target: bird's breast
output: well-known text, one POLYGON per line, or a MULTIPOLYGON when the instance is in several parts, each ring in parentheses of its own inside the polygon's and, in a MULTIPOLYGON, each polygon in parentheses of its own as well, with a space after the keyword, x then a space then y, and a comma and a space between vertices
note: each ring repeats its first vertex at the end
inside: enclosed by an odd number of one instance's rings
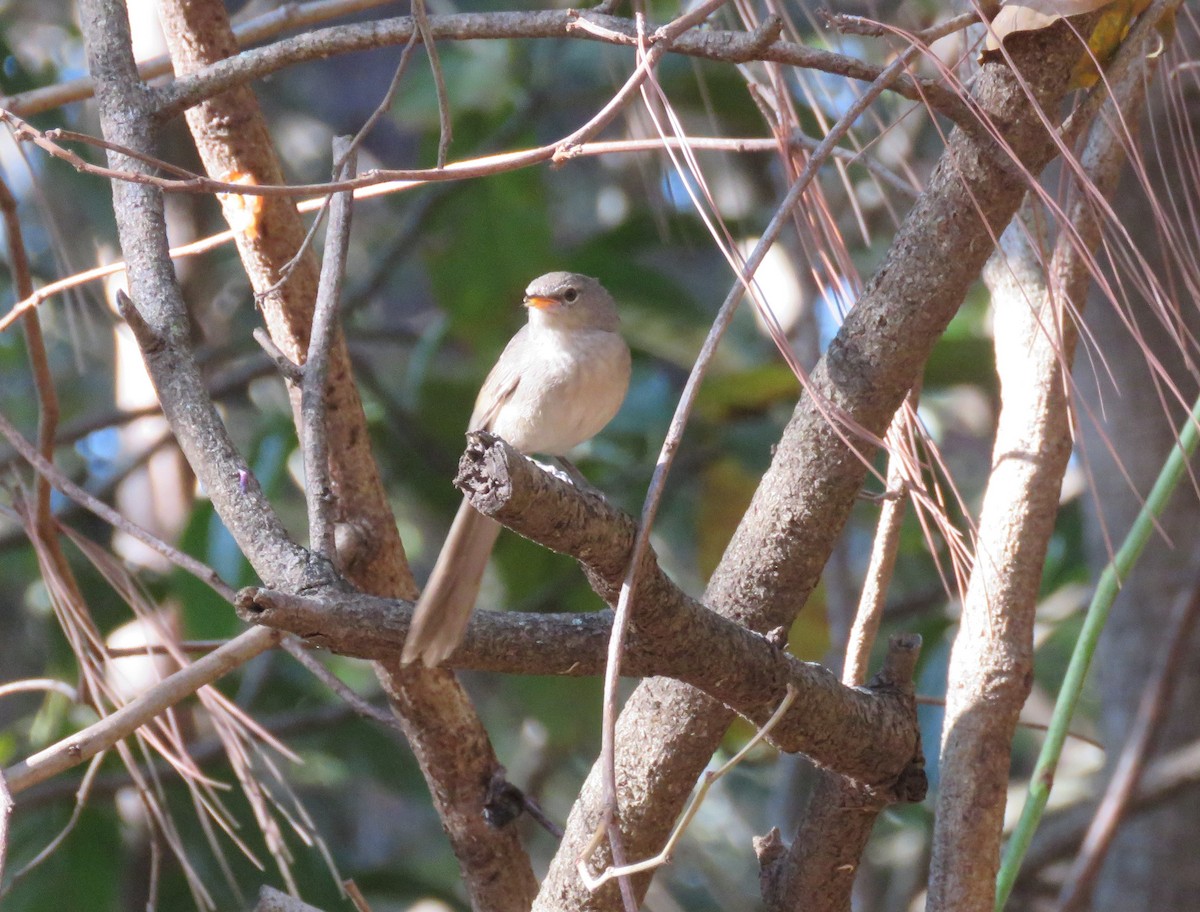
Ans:
POLYGON ((535 352, 509 401, 500 409, 491 429, 522 452, 562 455, 599 432, 617 412, 627 391, 630 372, 630 355, 627 345, 618 333, 600 330, 561 332, 546 329, 536 334, 535 352))

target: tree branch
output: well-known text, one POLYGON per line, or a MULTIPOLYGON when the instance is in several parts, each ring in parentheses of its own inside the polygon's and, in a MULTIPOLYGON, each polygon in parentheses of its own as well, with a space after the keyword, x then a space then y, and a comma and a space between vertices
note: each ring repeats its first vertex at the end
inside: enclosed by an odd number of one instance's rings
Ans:
MULTIPOLYGON (((239 44, 243 46, 271 37, 285 30, 297 28, 382 5, 386 0, 311 0, 305 3, 290 3, 272 9, 263 15, 239 23, 233 28, 239 44)), ((86 76, 0 98, 0 107, 24 118, 55 109, 71 102, 84 100, 93 97, 93 80, 86 76)), ((139 74, 144 81, 172 73, 171 57, 164 55, 137 64, 139 74)))
MULTIPOLYGON (((214 95, 296 64, 340 54, 408 43, 420 30, 411 16, 319 29, 229 57, 183 77, 158 91, 158 114, 168 119, 214 95)), ((434 41, 458 41, 488 39, 554 39, 575 38, 631 47, 638 45, 635 21, 588 11, 548 10, 532 12, 468 13, 428 16, 429 34, 434 41), (595 28, 581 27, 586 22, 595 28)), ((687 33, 673 40, 669 49, 671 53, 739 65, 756 60, 798 66, 869 83, 879 76, 881 68, 858 59, 779 39, 764 44, 759 33, 711 29, 687 33)), ((904 76, 891 87, 903 97, 926 105, 960 123, 972 117, 960 98, 940 82, 904 76)))
MULTIPOLYGON (((890 788, 873 789, 828 770, 820 771, 802 823, 783 864, 785 873, 781 910, 804 910, 808 912, 838 912, 849 909, 853 885, 866 845, 879 814, 893 803, 922 801, 928 788, 919 736, 905 767, 890 788)), ((919 651, 920 637, 892 637, 884 666, 870 685, 897 695, 910 702, 915 717, 914 673, 919 651)))
POLYGON ((278 643, 281 635, 278 631, 255 627, 243 633, 228 643, 172 674, 138 697, 81 731, 12 766, 4 774, 11 792, 15 794, 78 764, 109 748, 174 705, 278 643))
MULTIPOLYGON (((164 412, 181 447, 224 522, 262 579, 296 589, 331 580, 330 567, 291 541, 243 457, 236 450, 205 389, 189 339, 188 317, 168 253, 161 193, 152 187, 122 182, 113 185, 113 204, 135 307, 128 307, 126 315, 135 331, 164 412)), ((95 80, 102 125, 106 139, 145 153, 156 146, 145 88, 139 81, 132 56, 126 10, 117 0, 87 0, 80 6, 90 69, 95 80)), ((112 167, 145 170, 145 164, 116 153, 108 153, 112 167)))
MULTIPOLYGON (((332 486, 329 470, 330 449, 327 425, 326 388, 329 376, 331 353, 337 330, 342 288, 349 246, 353 203, 351 191, 332 194, 325 246, 312 322, 312 328, 301 380, 300 429, 305 475, 305 494, 308 510, 310 547, 331 560, 336 558, 332 486)), ((356 160, 347 138, 335 138, 333 145, 333 160, 341 163, 332 178, 353 176, 356 160)))
MULTIPOLYGON (((897 234, 890 251, 819 364, 777 448, 772 463, 710 583, 704 600, 713 610, 761 631, 789 626, 812 589, 854 503, 866 472, 864 446, 851 447, 847 431, 831 428, 826 417, 833 413, 879 437, 917 378, 934 343, 956 311, 990 251, 995 237, 1018 207, 1028 181, 1009 170, 997 173, 992 144, 956 130, 928 186, 897 234)), ((622 804, 622 819, 632 857, 653 855, 666 836, 688 790, 718 744, 732 715, 716 701, 675 681, 643 681, 626 704, 617 732, 622 793, 637 797, 622 804)), ((1037 174, 1057 151, 1039 113, 1054 110, 1064 95, 1071 64, 1079 52, 1076 38, 1064 26, 1037 33, 1016 55, 1020 79, 1005 64, 984 64, 976 84, 976 102, 983 115, 990 117, 1026 173, 1037 174)), ((599 817, 598 771, 594 768, 568 821, 566 833, 534 909, 610 910, 619 907, 610 890, 589 894, 578 880, 574 863, 585 850, 599 817)))
MULTIPOLYGON (((136 321, 147 363, 172 429, 224 522, 262 579, 296 593, 332 577, 330 564, 291 542, 246 464, 233 448, 202 385, 187 336, 186 314, 168 255, 161 190, 119 181, 113 188, 114 205, 131 287, 143 308, 136 321)), ((523 911, 536 885, 528 862, 512 830, 494 831, 483 819, 484 787, 498 761, 464 693, 447 672, 411 675, 402 681, 392 668, 382 675, 394 705, 406 712, 406 733, 431 785, 471 891, 481 905, 523 911)), ((330 467, 339 509, 365 529, 351 560, 343 560, 348 574, 362 587, 392 595, 415 595, 416 590, 369 448, 369 438, 340 334, 330 369, 330 441, 339 459, 330 467)), ((156 146, 148 90, 139 82, 131 51, 127 13, 120 0, 86 0, 81 9, 91 71, 95 80, 105 138, 144 155, 156 146)), ((268 183, 281 181, 266 129, 252 96, 234 94, 195 114, 197 141, 210 172, 268 183)), ((277 208, 266 198, 236 234, 254 288, 270 288, 304 234, 293 204, 283 199, 277 208)), ((204 65, 206 55, 222 56, 236 49, 219 3, 162 3, 168 32, 181 38, 179 67, 204 65)), ((278 344, 294 362, 306 346, 315 284, 315 261, 310 256, 292 273, 285 290, 268 295, 261 304, 278 344)), ((110 164, 141 171, 147 165, 110 151, 110 164)))
MULTIPOLYGON (((1092 254, 1103 237, 1096 204, 1114 193, 1124 159, 1124 135, 1106 118, 1098 118, 1075 175, 1051 257, 1037 246, 1038 227, 1014 222, 1003 235, 998 251, 984 272, 997 314, 995 341, 1002 405, 996 431, 991 470, 978 524, 976 557, 950 659, 941 758, 943 785, 939 792, 928 903, 929 912, 987 912, 1003 901, 1015 875, 1014 861, 996 893, 1012 740, 1020 712, 1033 684, 1033 628, 1048 544, 1057 517, 1062 480, 1073 445, 1068 380, 1078 337, 1077 324, 1092 277, 1092 254)), ((1133 122, 1144 98, 1145 75, 1137 71, 1122 85, 1120 122, 1133 122)))
MULTIPOLYGON (((687 628, 679 648, 664 649, 660 640, 639 630, 632 631, 622 669, 631 677, 666 676, 682 680, 711 694, 759 727, 769 718, 779 703, 771 701, 791 683, 799 692, 795 705, 770 732, 767 740, 783 751, 804 753, 816 762, 873 787, 891 787, 911 759, 916 745, 915 712, 890 689, 846 688, 823 666, 798 660, 761 637, 745 637, 740 648, 730 649, 725 641, 740 627, 719 620, 707 628, 687 628), (710 650, 721 652, 720 661, 712 662, 710 650), (745 664, 722 664, 731 658, 745 664)), ((592 676, 602 674, 612 612, 579 615, 480 611, 473 617, 463 641, 448 662, 454 668, 527 675, 592 676)), ((309 643, 343 655, 380 659, 399 652, 412 620, 412 602, 339 592, 299 595, 252 587, 240 592, 236 603, 243 620, 295 634, 309 643)))

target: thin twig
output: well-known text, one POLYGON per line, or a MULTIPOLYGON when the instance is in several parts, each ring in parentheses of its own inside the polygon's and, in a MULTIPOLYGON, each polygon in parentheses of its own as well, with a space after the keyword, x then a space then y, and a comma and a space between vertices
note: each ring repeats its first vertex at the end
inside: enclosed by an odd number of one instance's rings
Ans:
POLYGON ((5 771, 11 793, 16 794, 106 750, 203 686, 216 680, 277 644, 282 634, 265 628, 253 628, 241 634, 227 644, 166 678, 146 692, 99 721, 14 765, 5 771))
POLYGON ((133 522, 70 480, 40 454, 4 417, 0 414, 0 433, 52 486, 114 527, 147 545, 181 568, 195 576, 227 600, 232 601, 235 593, 212 568, 163 541, 141 526, 133 522))
POLYGON ((252 337, 264 351, 284 379, 288 382, 298 385, 303 381, 304 369, 289 358, 279 347, 271 337, 268 331, 262 327, 257 327, 252 330, 252 337))
POLYGON ((850 686, 860 686, 867 681, 871 651, 879 629, 887 594, 899 549, 900 533, 907 504, 905 460, 900 451, 907 446, 904 433, 909 426, 910 409, 915 413, 919 393, 914 389, 893 419, 887 438, 894 455, 890 456, 886 476, 886 497, 882 506, 862 591, 848 639, 841 681, 850 686))
POLYGON ((0 771, 0 883, 3 878, 8 846, 9 826, 13 805, 12 796, 8 785, 6 776, 0 771))
MULTIPOLYGON (((1103 752, 1105 746, 1098 738, 1076 731, 1069 731, 1066 736, 1103 752)), ((946 698, 917 694, 914 699, 918 705, 929 706, 946 707, 946 698)), ((1020 718, 1017 723, 1018 727, 1034 731, 1045 732, 1049 731, 1048 724, 1020 718)))
POLYGON ((381 707, 377 707, 369 703, 342 681, 312 655, 309 649, 294 636, 288 636, 283 639, 280 645, 290 655, 348 705, 359 715, 378 723, 403 737, 404 733, 395 714, 381 707))
MULTIPOLYGON (((0 333, 8 328, 26 312, 62 292, 121 273, 126 268, 123 260, 90 269, 47 284, 21 300, 0 319, 0 333)), ((449 165, 441 174, 456 179, 469 179, 541 163, 553 153, 547 150, 545 158, 519 159, 512 153, 492 154, 449 165)), ((394 172, 372 172, 353 181, 355 201, 413 189, 428 180, 437 180, 438 171, 415 172, 410 175, 425 175, 420 179, 393 180, 394 172)), ((571 158, 612 154, 649 152, 682 145, 683 139, 668 138, 591 142, 572 147, 571 158)), ((772 138, 747 138, 696 137, 685 140, 691 149, 741 153, 778 152, 780 142, 772 138)), ((913 187, 878 162, 845 148, 835 147, 832 155, 851 164, 861 164, 894 188, 909 196, 913 195, 913 187)), ((235 239, 233 230, 226 230, 190 243, 172 247, 169 252, 173 260, 204 254, 235 239)), ((322 197, 300 201, 296 207, 302 214, 323 209, 328 196, 327 192, 322 197)), ((797 147, 812 151, 821 144, 818 139, 796 132, 790 141, 797 147)), ((342 185, 317 184, 291 187, 297 193, 346 189, 342 185)), ((240 187, 241 193, 248 195, 261 190, 275 191, 270 185, 240 187)), ((223 184, 195 174, 187 183, 200 182, 223 184)), ((550 151, 560 144, 556 143, 543 148, 550 151)))
POLYGON ((689 29, 699 24, 723 5, 727 0, 706 0, 688 12, 660 28, 653 35, 653 45, 648 52, 640 56, 634 71, 622 86, 590 121, 558 143, 553 156, 555 163, 574 156, 576 147, 588 141, 611 123, 635 96, 641 86, 664 54, 671 49, 675 41, 689 29))
POLYGON ((676 846, 702 804, 710 788, 721 778, 741 763, 750 752, 769 734, 771 730, 788 711, 798 696, 798 692, 793 686, 789 685, 786 695, 773 715, 733 757, 716 770, 706 772, 701 784, 660 852, 651 858, 621 867, 610 867, 594 878, 587 867, 586 860, 581 859, 578 865, 579 876, 589 891, 594 892, 610 879, 619 877, 623 878, 654 869, 670 862, 676 846))
MULTIPOLYGON (((341 156, 335 157, 332 172, 335 179, 342 171, 348 157, 355 152, 381 118, 389 111, 405 71, 417 38, 417 32, 404 48, 390 84, 383 98, 344 150, 341 156)), ((333 194, 328 194, 321 198, 317 214, 293 256, 278 270, 278 279, 268 287, 255 294, 256 300, 261 300, 277 291, 290 277, 297 266, 305 257, 325 216, 333 194)), ((266 349, 265 345, 260 339, 260 343, 266 349)))
MULTIPOLYGON (((826 10, 822 10, 817 12, 827 26, 843 34, 883 38, 896 34, 896 29, 862 16, 842 13, 832 13, 826 10)), ((930 44, 955 32, 960 31, 980 21, 980 16, 976 10, 972 10, 915 34, 913 38, 922 44, 930 44)))
POLYGON ((353 904, 357 912, 371 912, 371 909, 365 897, 356 883, 353 879, 347 879, 342 882, 342 886, 346 894, 353 904))
MULTIPOLYGON (((39 420, 38 433, 38 448, 43 458, 48 462, 54 461, 55 437, 60 413, 58 399, 38 317, 36 311, 29 311, 21 318, 26 338, 27 354, 33 374, 37 396, 39 420)), ((13 283, 18 299, 27 298, 34 292, 29 262, 17 209, 17 203, 6 182, 0 177, 0 210, 3 214, 9 250, 9 265, 13 275, 13 283)), ((42 536, 49 540, 54 537, 54 523, 51 505, 51 486, 44 477, 39 476, 36 486, 36 523, 42 536)))
MULTIPOLYGON (((335 176, 346 163, 346 158, 357 150, 381 119, 390 113, 392 105, 405 73, 419 34, 416 31, 404 47, 390 83, 381 100, 354 136, 350 143, 336 163, 334 170, 335 176)), ((440 159, 438 164, 445 164, 440 159)))
POLYGON ((419 33, 427 54, 434 83, 439 117, 439 138, 436 162, 439 169, 444 168, 449 147, 452 140, 452 124, 449 106, 449 99, 439 55, 431 29, 424 0, 411 0, 412 14, 417 26, 414 36, 419 33))
MULTIPOLYGON (((62 424, 55 438, 56 447, 70 446, 93 432, 135 421, 140 418, 161 415, 161 406, 156 400, 145 405, 127 409, 115 408, 108 411, 82 416, 79 420, 62 424)), ((208 364, 204 367, 214 378, 210 391, 214 399, 242 391, 252 381, 270 373, 270 365, 255 356, 251 356, 228 363, 224 363, 210 371, 208 364)), ((0 472, 9 468, 12 458, 0 462, 0 472)))
POLYGON ((170 655, 177 651, 185 653, 208 653, 228 643, 229 638, 208 640, 188 640, 168 645, 157 643, 148 643, 140 645, 124 647, 117 647, 107 646, 106 653, 107 658, 121 658, 133 656, 158 655, 170 655))
POLYGON ((77 689, 66 682, 51 678, 30 678, 6 683, 0 686, 0 699, 19 693, 38 692, 51 692, 60 694, 73 704, 79 703, 79 695, 77 689))
MULTIPOLYGON (((75 794, 76 799, 70 816, 67 822, 42 850, 15 872, 7 882, 0 881, 4 885, 0 889, 0 896, 4 895, 22 878, 52 855, 74 829, 86 806, 107 751, 102 751, 93 757, 75 794)), ((0 774, 0 785, 5 777, 0 774)), ((0 858, 0 868, 2 868, 2 858, 0 858)))
MULTIPOLYGON (((169 430, 164 430, 158 437, 106 477, 103 484, 90 491, 97 501, 104 503, 109 501, 119 486, 134 473, 145 467, 154 456, 173 443, 174 439, 169 430)), ((65 531, 67 522, 84 510, 82 505, 72 500, 55 510, 54 519, 60 531, 65 531)), ((23 546, 30 540, 23 528, 19 527, 0 535, 0 551, 23 546)), ((19 454, 14 454, 11 459, 0 465, 2 471, 10 471, 21 458, 19 454)), ((9 515, 10 508, 0 506, 0 514, 9 515)))
MULTIPOLYGON (((332 561, 335 556, 333 496, 329 467, 329 443, 326 425, 326 384, 328 380, 330 353, 337 331, 341 292, 349 246, 353 203, 351 192, 341 192, 331 198, 329 223, 308 348, 301 381, 300 432, 306 481, 306 495, 311 548, 332 561)), ((349 149, 350 138, 340 137, 334 140, 334 160, 342 163, 334 178, 353 174, 356 158, 349 149)))

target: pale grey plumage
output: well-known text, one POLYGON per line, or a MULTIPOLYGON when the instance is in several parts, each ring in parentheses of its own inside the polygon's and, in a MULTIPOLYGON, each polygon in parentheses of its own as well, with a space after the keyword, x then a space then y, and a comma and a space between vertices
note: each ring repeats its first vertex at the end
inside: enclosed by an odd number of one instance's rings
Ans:
MULTIPOLYGON (((508 344, 482 386, 468 429, 492 431, 522 452, 560 456, 598 433, 618 411, 627 389, 630 371, 630 351, 619 333, 619 319, 613 299, 595 278, 557 271, 537 278, 526 289, 525 302, 530 318, 508 344)), ((458 647, 471 615, 486 565, 501 526, 474 510, 464 498, 417 607, 401 659, 405 664, 419 659, 431 667, 440 664, 458 647)))

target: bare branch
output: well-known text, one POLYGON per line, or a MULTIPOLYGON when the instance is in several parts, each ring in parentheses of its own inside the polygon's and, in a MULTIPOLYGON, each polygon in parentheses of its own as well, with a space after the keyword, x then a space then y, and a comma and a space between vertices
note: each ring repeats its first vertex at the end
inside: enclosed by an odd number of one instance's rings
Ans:
MULTIPOLYGON (((27 351, 37 393, 39 422, 38 433, 39 452, 48 463, 54 460, 55 438, 59 417, 59 403, 41 329, 40 320, 35 311, 29 311, 22 319, 26 339, 27 351)), ((0 178, 0 211, 3 215, 9 251, 9 265, 13 274, 13 285, 18 299, 28 298, 33 292, 33 283, 15 198, 6 183, 0 178)), ((53 519, 50 500, 51 487, 47 479, 39 475, 36 487, 36 522, 42 536, 48 540, 54 538, 53 519)))
MULTIPOLYGON (((1011 218, 1023 196, 1027 180, 995 167, 992 143, 956 130, 927 188, 895 237, 889 253, 834 339, 776 448, 774 459, 709 585, 705 603, 715 611, 761 630, 788 627, 808 596, 859 492, 866 470, 860 452, 826 422, 831 406, 874 435, 881 435, 922 368, 934 342, 951 319, 991 249, 993 234, 1011 218)), ((695 780, 719 742, 731 715, 712 699, 674 682, 644 681, 627 703, 618 724, 618 762, 623 792, 640 798, 621 807, 632 854, 645 856, 657 851, 681 805, 677 782, 695 780), (636 741, 637 750, 620 750, 622 737, 636 741)), ((1038 173, 1057 151, 1035 109, 1054 110, 1065 92, 1070 65, 1078 52, 1075 39, 1060 28, 1037 33, 1016 58, 1023 81, 1033 93, 1032 104, 1008 65, 984 64, 976 84, 976 104, 1002 128, 1007 145, 1030 172, 1038 173)), ((599 772, 593 768, 534 909, 608 910, 618 906, 608 891, 590 895, 578 881, 573 861, 586 846, 599 816, 599 772)))
POLYGON ((0 879, 3 878, 8 849, 9 825, 13 806, 12 796, 4 773, 0 771, 0 879))
POLYGON ((315 677, 319 680, 358 714, 379 724, 398 734, 404 735, 394 715, 367 702, 310 654, 309 650, 294 637, 286 637, 282 640, 281 647, 315 677))
MULTIPOLYGON (((781 909, 804 909, 813 912, 840 912, 850 907, 851 892, 866 844, 879 814, 892 803, 923 801, 928 786, 919 738, 904 769, 889 788, 871 789, 828 770, 820 771, 802 824, 784 861, 785 881, 781 909)), ((919 652, 920 637, 892 637, 884 667, 871 685, 897 693, 915 704, 912 677, 919 652)))
MULTIPOLYGON (((624 669, 629 674, 671 676, 701 688, 763 727, 792 686, 800 694, 795 709, 772 726, 771 741, 787 751, 800 751, 871 786, 891 782, 914 753, 916 720, 911 708, 879 701, 866 690, 842 687, 828 669, 790 657, 771 641, 704 608, 673 585, 649 552, 642 558, 641 579, 624 669)), ((596 491, 582 490, 543 469, 494 436, 478 432, 463 461, 458 481, 474 507, 538 543, 579 559, 596 591, 611 604, 618 598, 637 530, 632 518, 610 506, 596 491)), ((597 674, 603 669, 604 639, 612 627, 612 615, 554 615, 476 612, 462 646, 449 658, 450 665, 523 674, 597 674)), ((286 628, 335 651, 374 657, 400 650, 411 620, 411 603, 338 593, 302 597, 249 588, 238 595, 237 607, 245 620, 286 628)))
MULTIPOLYGON (((159 91, 158 114, 169 118, 209 97, 298 63, 339 54, 407 43, 419 29, 411 16, 366 23, 320 29, 239 54, 179 79, 159 91)), ((636 22, 591 11, 566 10, 454 14, 429 16, 429 32, 434 41, 456 41, 486 39, 558 39, 574 37, 631 47, 637 44, 636 22)), ((779 39, 763 47, 761 34, 711 29, 684 34, 670 42, 670 52, 726 63, 745 63, 756 60, 813 69, 865 82, 875 81, 883 69, 853 58, 779 39)), ((970 117, 960 98, 940 82, 904 76, 892 85, 892 90, 908 99, 928 105, 959 123, 970 117)))
MULTIPOLYGON (((262 15, 235 25, 234 30, 240 45, 244 46, 266 39, 286 30, 314 24, 384 4, 385 0, 311 0, 304 3, 290 3, 279 6, 262 15)), ((89 77, 84 77, 0 98, 0 107, 22 117, 26 117, 52 110, 68 103, 87 99, 93 96, 93 80, 89 77)), ((170 57, 165 55, 138 63, 138 72, 143 81, 170 74, 172 70, 170 57)))
MULTIPOLYGON (((1081 164, 1085 176, 1075 185, 1051 259, 1032 242, 1037 230, 1015 221, 1001 237, 1000 249, 984 273, 1001 319, 996 321, 997 366, 1001 380, 1002 406, 995 438, 992 468, 978 524, 975 566, 963 605, 961 625, 951 653, 941 760, 943 786, 939 792, 929 892, 929 912, 992 909, 997 900, 996 880, 1004 815, 1003 784, 1007 782, 1012 736, 1033 679, 1033 624, 1047 548, 1057 512, 1062 479, 1072 447, 1068 378, 1078 335, 1076 325, 1092 275, 1088 263, 1102 236, 1093 201, 1115 193, 1124 156, 1124 142, 1105 119, 1097 119, 1081 164)), ((1144 100, 1145 80, 1138 73, 1124 82, 1121 103, 1127 120, 1144 100)))
MULTIPOLYGON (((630 637, 626 664, 629 677, 670 676, 706 690, 758 726, 764 725, 777 707, 763 693, 786 694, 789 684, 799 692, 796 706, 772 728, 769 740, 782 750, 804 753, 821 763, 874 786, 890 786, 911 758, 915 742, 915 722, 911 711, 887 693, 885 700, 869 689, 842 688, 828 669, 790 657, 763 638, 745 637, 741 648, 731 650, 724 642, 731 634, 729 621, 693 629, 690 616, 679 619, 675 644, 637 630, 630 637), (738 658, 745 665, 719 665, 705 659, 715 647, 723 658, 738 658)), ((612 626, 612 612, 583 615, 480 611, 472 619, 463 642, 448 662, 454 667, 512 674, 591 676, 603 673, 605 645, 612 626)), ((345 655, 376 659, 398 652, 411 623, 412 602, 348 593, 296 595, 252 587, 239 594, 237 606, 243 619, 277 630, 295 633, 311 644, 345 655)))
MULTIPOLYGON (((347 191, 332 195, 325 248, 307 353, 301 383, 300 432, 306 478, 305 493, 308 509, 310 547, 333 562, 336 558, 334 535, 333 498, 329 467, 329 437, 326 425, 326 387, 328 381, 332 347, 336 331, 351 230, 352 194, 347 191)), ((355 158, 348 138, 338 138, 333 143, 333 157, 338 166, 333 179, 354 175, 355 158)))
MULTIPOLYGON (((300 587, 328 577, 329 569, 290 540, 245 461, 234 447, 207 394, 190 345, 188 317, 168 254, 161 195, 151 188, 118 181, 113 188, 114 209, 128 266, 131 292, 142 310, 128 309, 143 332, 139 340, 163 410, 182 449, 224 521, 264 580, 291 580, 300 587)), ((129 45, 128 23, 123 4, 110 0, 89 0, 82 10, 91 71, 97 83, 102 125, 109 140, 144 152, 154 147, 144 88, 138 80, 129 45)), ((143 169, 145 165, 110 152, 110 161, 116 168, 143 169)))
MULTIPOLYGON (((413 18, 418 26, 414 34, 418 34, 427 54, 434 83, 438 109, 440 131, 436 163, 439 169, 445 166, 449 146, 452 140, 452 123, 449 108, 449 98, 435 40, 430 30, 428 14, 423 0, 412 0, 413 18)), ((412 44, 411 38, 406 47, 412 44)))
MULTIPOLYGON (((886 474, 886 498, 881 509, 860 599, 848 639, 842 675, 842 682, 852 687, 866 682, 870 657, 882 617, 900 543, 900 533, 907 501, 905 485, 904 461, 898 450, 905 446, 904 431, 908 424, 906 407, 898 410, 888 431, 888 442, 893 451, 886 474)), ((910 393, 906 404, 915 412, 918 397, 915 390, 910 393)))
MULTIPOLYGON (((449 671, 404 670, 390 663, 375 666, 429 786, 474 905, 504 912, 524 912, 537 886, 530 862, 514 828, 492 829, 483 815, 484 787, 499 764, 485 731, 464 691, 449 671)), ((393 597, 414 597, 417 591, 371 448, 371 441, 342 333, 336 331, 330 351, 329 381, 325 390, 333 511, 338 527, 355 533, 338 537, 337 567, 361 590, 393 597)), ((292 362, 300 362, 308 347, 317 281, 316 259, 310 251, 294 261, 305 234, 295 206, 285 198, 261 197, 263 205, 246 205, 253 218, 236 233, 240 253, 275 343, 292 362)), ((188 121, 209 174, 242 178, 248 185, 282 184, 282 172, 264 116, 252 92, 243 85, 188 111, 188 121)), ((214 0, 166 0, 160 6, 179 71, 210 66, 236 52, 224 6, 214 0)), ((287 585, 288 591, 305 591, 303 586, 287 585)))
POLYGON ((230 642, 166 678, 160 683, 89 727, 14 765, 4 772, 10 791, 15 794, 89 759, 96 754, 109 748, 207 684, 217 680, 278 643, 282 633, 264 628, 254 628, 243 633, 230 642))
POLYGON ((142 527, 131 521, 70 480, 40 454, 4 417, 0 414, 0 434, 31 464, 41 477, 46 479, 52 486, 111 525, 145 544, 208 585, 224 598, 230 599, 234 592, 211 568, 158 538, 142 527))

